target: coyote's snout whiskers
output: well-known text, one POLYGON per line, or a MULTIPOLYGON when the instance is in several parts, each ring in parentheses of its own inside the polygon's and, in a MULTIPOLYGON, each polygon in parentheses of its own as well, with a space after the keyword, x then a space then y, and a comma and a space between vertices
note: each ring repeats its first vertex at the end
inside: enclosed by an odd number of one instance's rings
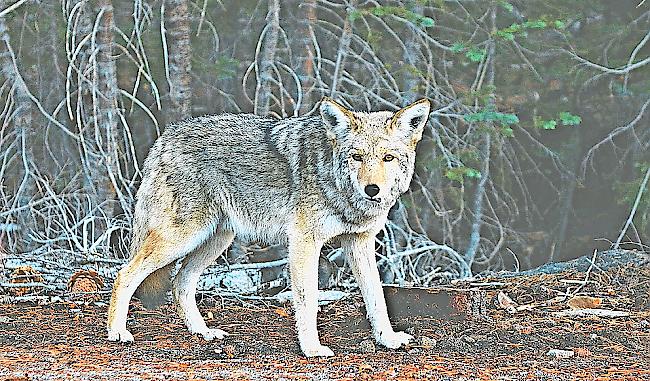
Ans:
POLYGON ((170 125, 152 147, 144 165, 142 182, 137 194, 130 261, 118 274, 113 289, 108 318, 108 339, 118 341, 134 341, 126 326, 129 302, 136 290, 145 305, 151 306, 164 300, 166 290, 171 287, 174 301, 190 332, 200 334, 207 340, 220 339, 227 335, 225 331, 207 326, 196 305, 195 292, 200 273, 228 248, 235 236, 248 240, 286 243, 289 250, 288 258, 297 331, 301 349, 306 356, 330 356, 334 353, 320 342, 316 326, 318 288, 318 263, 321 246, 338 237, 361 290, 375 339, 387 348, 397 348, 412 339, 408 334, 394 331, 389 320, 375 257, 375 237, 385 224, 389 209, 409 186, 414 170, 416 144, 420 139, 430 111, 430 101, 421 100, 396 112, 382 111, 368 113, 351 111, 326 97, 320 104, 320 116, 278 120, 249 114, 204 116, 170 125), (180 269, 170 283, 170 270, 181 259, 180 269))

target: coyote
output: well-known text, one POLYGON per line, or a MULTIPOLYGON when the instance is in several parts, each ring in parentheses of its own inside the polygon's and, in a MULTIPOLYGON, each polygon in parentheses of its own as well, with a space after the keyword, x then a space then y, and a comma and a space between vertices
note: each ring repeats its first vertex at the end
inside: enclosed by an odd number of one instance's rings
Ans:
POLYGON ((408 189, 414 170, 416 146, 421 137, 430 112, 430 101, 422 99, 398 111, 362 112, 351 111, 329 98, 324 98, 319 105, 320 115, 277 120, 250 114, 227 114, 197 117, 170 125, 154 144, 144 164, 142 183, 137 194, 130 261, 118 274, 114 284, 108 315, 108 340, 130 342, 134 338, 126 327, 129 302, 137 288, 142 303, 150 305, 165 299, 167 286, 171 286, 174 301, 190 332, 200 334, 207 340, 222 339, 227 333, 217 328, 208 328, 197 307, 195 299, 196 285, 201 272, 226 250, 236 236, 244 240, 286 243, 289 250, 288 259, 297 331, 300 347, 305 356, 332 356, 333 352, 320 342, 317 330, 317 274, 320 249, 324 243, 337 239, 345 251, 361 290, 375 340, 388 348, 397 348, 413 339, 409 334, 394 331, 390 323, 375 257, 375 237, 385 224, 389 210, 400 195, 408 189), (170 285, 171 269, 182 258, 180 268, 170 285))

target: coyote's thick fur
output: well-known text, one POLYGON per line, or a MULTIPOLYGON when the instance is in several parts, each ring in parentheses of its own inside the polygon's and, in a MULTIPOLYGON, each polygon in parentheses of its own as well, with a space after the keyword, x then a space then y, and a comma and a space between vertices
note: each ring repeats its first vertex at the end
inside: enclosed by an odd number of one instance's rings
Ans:
POLYGON ((279 120, 248 114, 227 114, 194 118, 169 126, 153 146, 145 162, 142 183, 137 194, 133 231, 132 258, 116 277, 108 315, 108 339, 116 341, 132 341, 133 337, 126 327, 129 302, 137 287, 145 302, 164 297, 171 267, 177 260, 182 259, 181 267, 172 283, 173 298, 190 332, 201 334, 207 341, 228 334, 221 330, 207 327, 196 305, 195 294, 197 281, 202 271, 224 252, 236 235, 242 239, 287 243, 289 250, 289 264, 298 337, 301 349, 306 356, 331 356, 333 351, 320 343, 317 331, 317 278, 319 253, 323 244, 334 239, 340 240, 362 293, 375 339, 388 348, 398 348, 413 338, 408 334, 394 331, 390 324, 375 258, 375 236, 384 225, 390 208, 408 187, 414 171, 416 145, 420 139, 430 111, 430 101, 423 99, 397 112, 384 111, 367 113, 350 111, 328 97, 320 103, 320 116, 291 118, 279 120))

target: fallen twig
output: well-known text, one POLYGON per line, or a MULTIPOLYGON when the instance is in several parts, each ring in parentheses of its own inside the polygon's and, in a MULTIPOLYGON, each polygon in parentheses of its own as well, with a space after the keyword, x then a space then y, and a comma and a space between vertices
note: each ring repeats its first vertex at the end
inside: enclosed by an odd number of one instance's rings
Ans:
POLYGON ((52 285, 48 285, 43 283, 37 282, 28 282, 20 283, 22 282, 18 282, 14 283, 0 283, 0 287, 5 288, 43 288, 55 290, 56 286, 52 285))
POLYGON ((553 316, 564 317, 584 317, 588 316, 607 317, 625 317, 630 316, 630 313, 625 311, 620 311, 601 309, 573 309, 563 311, 553 312, 553 316))

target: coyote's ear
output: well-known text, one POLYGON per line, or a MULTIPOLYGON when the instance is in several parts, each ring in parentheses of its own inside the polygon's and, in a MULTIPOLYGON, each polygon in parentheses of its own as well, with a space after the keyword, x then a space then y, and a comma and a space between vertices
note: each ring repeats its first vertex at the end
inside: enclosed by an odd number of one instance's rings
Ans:
POLYGON ((414 147, 419 141, 421 139, 424 128, 427 122, 431 107, 430 101, 427 99, 421 99, 398 111, 393 117, 390 127, 391 132, 398 138, 407 141, 408 144, 414 147))
POLYGON ((343 106, 336 102, 332 98, 324 97, 321 101, 319 109, 320 111, 321 117, 327 128, 328 132, 328 137, 333 140, 335 140, 337 136, 344 136, 350 127, 351 129, 352 119, 352 113, 343 106))

